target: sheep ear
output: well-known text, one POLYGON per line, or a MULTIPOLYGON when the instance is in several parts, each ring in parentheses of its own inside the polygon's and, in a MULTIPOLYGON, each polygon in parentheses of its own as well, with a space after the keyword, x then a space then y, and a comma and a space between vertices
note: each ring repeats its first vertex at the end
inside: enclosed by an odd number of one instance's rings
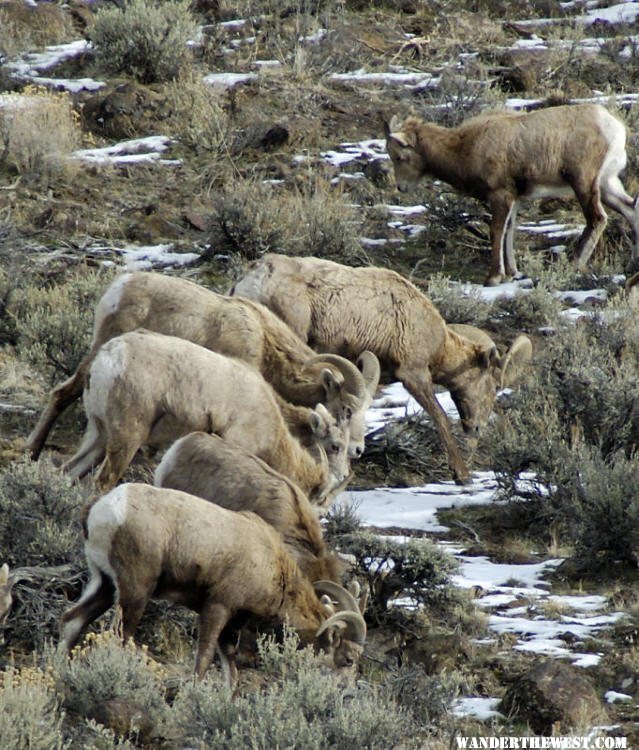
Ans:
POLYGON ((325 368, 321 370, 320 380, 325 392, 327 400, 330 400, 336 398, 342 390, 343 383, 338 380, 332 370, 325 368))
POLYGON ((397 115, 393 115, 390 120, 388 124, 388 131, 387 135, 389 135, 394 131, 400 131, 402 123, 402 121, 397 115))
POLYGON ((515 382, 521 375, 523 371, 530 362, 532 358, 533 348, 532 342, 528 336, 522 334, 517 337, 512 344, 503 359, 501 370, 500 387, 503 388, 508 386, 515 382))
POLYGON ((407 148, 411 148, 415 146, 415 140, 414 136, 405 133, 400 131, 393 131, 388 136, 389 141, 391 139, 395 141, 402 147, 407 148))
POLYGON ((496 346, 492 344, 492 346, 480 349, 479 360, 480 366, 484 369, 497 368, 501 369, 502 361, 496 346))

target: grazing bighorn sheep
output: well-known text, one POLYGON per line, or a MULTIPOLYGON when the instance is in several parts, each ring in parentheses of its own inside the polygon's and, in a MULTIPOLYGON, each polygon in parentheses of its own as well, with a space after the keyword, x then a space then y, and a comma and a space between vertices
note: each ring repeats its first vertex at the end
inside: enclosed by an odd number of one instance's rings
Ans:
POLYGON ((187 280, 154 273, 137 272, 122 275, 113 282, 96 305, 92 347, 72 376, 53 390, 48 403, 27 442, 32 458, 38 458, 50 429, 60 413, 81 395, 85 379, 94 358, 102 345, 115 336, 139 328, 187 339, 208 349, 241 359, 253 365, 286 401, 310 407, 322 402, 336 418, 346 418, 350 424, 350 457, 358 457, 364 449, 364 414, 373 397, 379 377, 379 366, 371 353, 363 353, 360 363, 362 373, 352 363, 334 355, 319 356, 267 309, 251 301, 225 297, 187 280))
POLYGON ((154 485, 187 492, 231 510, 254 512, 281 533, 287 548, 305 575, 312 581, 323 579, 338 580, 341 567, 338 557, 328 551, 316 511, 299 487, 255 456, 230 444, 218 436, 195 431, 179 439, 167 451, 154 474, 154 485))
MULTIPOLYGON (((360 611, 341 611, 336 614, 321 599, 286 549, 280 534, 254 513, 234 512, 182 492, 139 484, 123 484, 97 500, 89 509, 84 520, 85 552, 91 578, 79 601, 62 615, 61 636, 67 649, 72 649, 86 627, 117 601, 122 609, 122 633, 125 640, 132 636, 150 598, 161 598, 185 605, 199 613, 199 631, 195 670, 198 677, 203 678, 217 648, 225 667, 224 652, 219 642, 225 628, 237 614, 248 613, 263 619, 289 623, 299 634, 302 642, 312 642, 332 655, 336 665, 340 660, 339 651, 345 649, 352 654, 354 644, 361 651, 367 630, 360 611)), ((225 668, 227 679, 231 682, 229 669, 225 668)))
POLYGON ((295 258, 269 253, 257 261, 231 291, 257 300, 270 308, 292 327, 299 336, 321 350, 335 352, 354 359, 366 348, 376 354, 384 371, 401 382, 433 419, 447 450, 451 467, 457 482, 467 482, 469 473, 453 437, 449 421, 434 395, 433 383, 447 387, 458 410, 464 431, 474 437, 486 421, 494 405, 497 387, 508 383, 521 362, 530 359, 532 346, 527 336, 517 336, 505 357, 500 356, 495 344, 486 345, 472 341, 450 329, 430 300, 411 283, 395 272, 380 268, 353 268, 316 258, 295 258))
POLYGON ((14 581, 10 580, 8 563, 4 563, 0 568, 0 625, 4 624, 7 618, 12 605, 12 598, 11 591, 14 581))
POLYGON ((576 195, 586 220, 586 226, 577 243, 574 259, 579 270, 584 269, 606 225, 605 206, 621 214, 631 226, 633 239, 632 260, 639 261, 639 217, 635 200, 626 193, 619 176, 626 164, 626 130, 625 125, 600 105, 583 104, 552 107, 527 113, 493 112, 471 118, 455 128, 444 128, 416 117, 409 117, 403 122, 394 116, 386 126, 387 150, 394 166, 397 188, 404 193, 423 176, 430 175, 485 203, 491 212, 490 230, 492 253, 491 265, 485 284, 494 285, 517 274, 513 243, 517 206, 520 200, 552 196, 576 195))
POLYGON ((319 499, 349 475, 347 428, 345 433, 321 404, 315 410, 305 409, 308 431, 316 441, 312 456, 289 431, 277 403, 274 391, 256 370, 246 363, 211 351, 183 339, 138 329, 111 339, 99 351, 91 364, 84 392, 84 403, 88 421, 85 435, 77 452, 62 468, 74 479, 81 478, 103 459, 96 481, 101 490, 109 489, 118 481, 141 446, 162 447, 189 432, 200 430, 221 434, 229 441, 255 454, 299 485, 310 497, 319 499))

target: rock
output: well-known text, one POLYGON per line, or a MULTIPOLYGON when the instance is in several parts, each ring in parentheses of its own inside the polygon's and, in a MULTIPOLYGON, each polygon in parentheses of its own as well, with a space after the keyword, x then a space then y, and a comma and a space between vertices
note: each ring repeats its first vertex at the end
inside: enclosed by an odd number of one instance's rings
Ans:
POLYGON ((609 721, 607 714, 590 681, 579 668, 557 661, 546 660, 539 663, 520 676, 508 690, 502 700, 499 710, 507 715, 515 715, 529 723, 535 734, 565 733, 609 721))
POLYGON ((153 124, 165 102, 164 97, 152 89, 134 81, 119 82, 89 97, 85 101, 82 114, 86 127, 94 133, 119 139, 123 139, 146 134, 153 131, 153 124))

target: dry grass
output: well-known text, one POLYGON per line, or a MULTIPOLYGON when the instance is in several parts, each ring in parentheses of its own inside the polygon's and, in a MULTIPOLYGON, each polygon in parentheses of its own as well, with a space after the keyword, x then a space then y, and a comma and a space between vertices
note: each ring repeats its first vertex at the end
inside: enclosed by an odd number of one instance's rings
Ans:
POLYGON ((66 94, 51 93, 31 86, 24 93, 8 95, 5 100, 5 105, 0 112, 0 135, 4 149, 0 156, 0 168, 8 169, 26 179, 38 183, 42 188, 47 187, 54 181, 61 178, 69 180, 78 170, 77 163, 71 157, 73 151, 79 147, 81 140, 79 121, 70 97, 66 94))

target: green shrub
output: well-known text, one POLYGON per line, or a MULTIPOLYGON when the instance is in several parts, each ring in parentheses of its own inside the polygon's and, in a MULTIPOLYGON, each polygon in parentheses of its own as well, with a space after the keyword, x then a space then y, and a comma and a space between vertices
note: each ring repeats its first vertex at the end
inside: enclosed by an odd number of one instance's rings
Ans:
POLYGON ((79 511, 84 499, 81 489, 76 485, 72 485, 68 477, 60 472, 46 457, 37 463, 26 459, 15 462, 0 473, 0 559, 9 563, 13 567, 19 565, 58 565, 79 560, 81 555, 79 511))
POLYGON ((357 534, 339 539, 340 550, 355 557, 353 572, 355 577, 368 583, 370 595, 366 612, 368 618, 379 624, 390 621, 398 613, 392 602, 397 598, 410 599, 412 608, 420 606, 427 608, 429 616, 443 615, 456 600, 451 578, 458 566, 457 561, 449 554, 433 543, 424 539, 402 542, 369 534, 357 534))
POLYGON ((275 747, 291 750, 319 750, 329 747, 335 750, 386 750, 400 743, 408 749, 422 746, 412 718, 393 701, 387 690, 369 685, 346 686, 339 675, 323 666, 321 657, 314 655, 310 648, 300 649, 297 637, 289 633, 281 647, 267 639, 259 644, 260 655, 268 679, 262 691, 252 691, 233 700, 228 690, 218 681, 210 679, 201 683, 183 684, 173 706, 173 716, 179 736, 198 748, 213 747, 223 750, 270 750, 275 747))
POLYGON ((64 714, 60 709, 58 699, 52 685, 51 676, 39 670, 26 669, 19 671, 10 670, 0 674, 0 747, 10 750, 62 750, 70 746, 63 740, 62 725, 64 714))
POLYGON ((82 559, 82 545, 79 512, 84 499, 82 491, 44 457, 38 463, 27 460, 16 461, 0 473, 0 560, 8 562, 11 567, 39 566, 24 576, 20 576, 13 589, 14 604, 5 631, 6 640, 12 644, 27 647, 41 646, 48 638, 57 637, 59 619, 69 600, 79 595, 83 566, 82 559), (57 570, 54 574, 47 572, 52 566, 57 570))
POLYGON ((18 350, 20 355, 45 374, 51 384, 72 374, 90 346, 95 305, 111 278, 111 274, 84 270, 72 273, 68 279, 54 286, 42 289, 40 285, 28 287, 19 293, 12 309, 18 331, 18 350))
POLYGON ((489 320, 491 313, 491 304, 482 298, 480 289, 476 287, 464 291, 459 285, 451 284, 449 277, 440 273, 431 275, 428 281, 428 296, 447 323, 459 323, 473 325, 481 328, 485 326, 489 320))
POLYGON ((57 689, 62 696, 62 704, 70 712, 84 717, 95 718, 100 716, 106 703, 116 700, 138 707, 155 722, 163 721, 166 709, 163 681, 165 677, 163 669, 149 657, 145 647, 138 648, 131 641, 123 646, 116 636, 108 632, 87 635, 83 647, 76 647, 69 658, 59 653, 55 657, 57 689))
POLYGON ((132 0, 121 7, 108 7, 100 9, 96 15, 95 23, 87 29, 87 35, 95 48, 97 64, 107 73, 131 75, 143 83, 161 82, 176 79, 191 61, 191 52, 186 43, 196 35, 196 22, 189 9, 190 3, 186 0, 170 0, 162 3, 149 0, 132 0))

